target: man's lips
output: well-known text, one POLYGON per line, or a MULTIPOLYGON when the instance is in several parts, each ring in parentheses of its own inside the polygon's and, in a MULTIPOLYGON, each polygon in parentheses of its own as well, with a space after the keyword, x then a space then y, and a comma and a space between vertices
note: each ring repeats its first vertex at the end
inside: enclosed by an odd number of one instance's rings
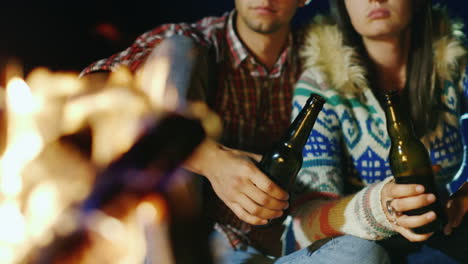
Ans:
POLYGON ((379 8, 375 9, 370 12, 369 12, 367 17, 371 19, 377 19, 386 18, 390 16, 390 11, 388 9, 384 8, 379 8))
POLYGON ((253 10, 259 14, 272 14, 276 12, 276 10, 270 7, 264 6, 266 7, 260 6, 262 7, 254 7, 253 10))

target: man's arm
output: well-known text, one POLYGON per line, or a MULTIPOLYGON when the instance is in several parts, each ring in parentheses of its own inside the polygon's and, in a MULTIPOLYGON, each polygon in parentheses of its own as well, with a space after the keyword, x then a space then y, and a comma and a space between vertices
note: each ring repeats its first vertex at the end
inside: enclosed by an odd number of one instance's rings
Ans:
POLYGON ((186 23, 174 23, 161 25, 139 36, 130 47, 107 58, 99 60, 91 64, 81 72, 81 76, 83 76, 94 72, 107 71, 111 71, 121 65, 124 65, 134 72, 141 67, 143 63, 147 58, 154 48, 158 46, 160 42, 172 36, 177 35, 186 36, 192 39, 196 42, 202 45, 212 45, 212 35, 215 34, 216 30, 224 25, 224 19, 227 15, 226 14, 222 17, 206 17, 197 22, 192 24, 186 23))

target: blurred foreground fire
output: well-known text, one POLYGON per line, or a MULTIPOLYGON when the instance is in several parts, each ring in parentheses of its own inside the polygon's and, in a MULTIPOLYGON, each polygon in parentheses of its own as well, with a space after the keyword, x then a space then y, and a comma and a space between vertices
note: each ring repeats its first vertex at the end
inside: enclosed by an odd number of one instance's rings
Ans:
POLYGON ((2 106, 0 140, 2 151, 0 162, 0 263, 175 263, 168 225, 174 210, 169 207, 172 198, 179 202, 189 218, 196 213, 196 207, 190 211, 190 203, 198 201, 191 194, 188 174, 177 167, 203 139, 205 132, 211 137, 219 133, 220 124, 216 116, 202 103, 186 103, 176 89, 168 90, 167 74, 172 70, 162 60, 158 60, 157 70, 136 78, 124 68, 115 71, 106 83, 89 83, 72 73, 52 73, 44 69, 36 69, 24 81, 17 76, 9 79, 6 89, 0 89, 0 101, 2 106), (166 184, 170 173, 174 198, 153 191, 166 184), (179 146, 167 141, 172 137, 178 140, 179 146), (182 128, 178 133, 171 134, 174 128, 182 128), (198 132, 191 135, 187 129, 193 129, 198 132), (201 120, 204 129, 197 129, 201 120), (161 75, 152 76, 155 71, 161 75))

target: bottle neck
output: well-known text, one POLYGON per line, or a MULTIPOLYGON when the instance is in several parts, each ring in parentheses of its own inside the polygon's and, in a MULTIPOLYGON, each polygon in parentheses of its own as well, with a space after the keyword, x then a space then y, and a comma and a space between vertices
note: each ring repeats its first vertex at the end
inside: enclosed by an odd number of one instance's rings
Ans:
POLYGON ((387 128, 390 138, 392 138, 392 141, 398 139, 402 140, 415 137, 411 120, 408 113, 403 113, 401 104, 399 99, 396 95, 386 96, 386 108, 385 112, 387 121, 387 128))
POLYGON ((321 110, 324 102, 322 99, 312 98, 309 98, 301 111, 290 126, 282 141, 287 147, 301 150, 306 143, 312 130, 317 117, 321 110))

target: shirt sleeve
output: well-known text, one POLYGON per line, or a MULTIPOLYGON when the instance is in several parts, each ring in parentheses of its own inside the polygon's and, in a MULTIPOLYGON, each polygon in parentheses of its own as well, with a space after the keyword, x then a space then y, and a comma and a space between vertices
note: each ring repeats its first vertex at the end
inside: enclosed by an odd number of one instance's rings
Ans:
POLYGON ((182 35, 190 37, 198 43, 208 45, 210 41, 208 34, 213 33, 209 31, 211 25, 218 23, 224 18, 212 17, 208 17, 192 24, 183 23, 175 24, 166 24, 158 27, 139 36, 130 47, 107 58, 96 61, 87 67, 81 72, 81 76, 94 72, 105 71, 111 71, 121 65, 127 66, 130 70, 135 71, 144 61, 155 47, 163 40, 174 35, 182 35))

